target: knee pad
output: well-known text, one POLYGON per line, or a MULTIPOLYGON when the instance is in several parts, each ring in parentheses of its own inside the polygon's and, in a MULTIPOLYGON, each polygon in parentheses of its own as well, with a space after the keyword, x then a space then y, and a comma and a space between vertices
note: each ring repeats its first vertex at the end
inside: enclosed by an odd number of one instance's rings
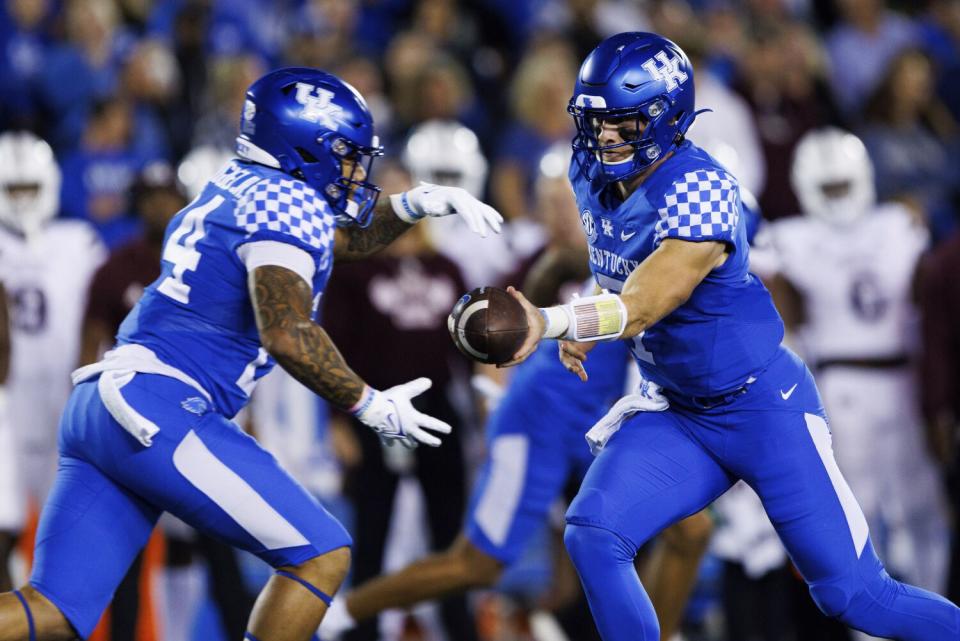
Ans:
POLYGON ((564 536, 564 543, 571 559, 578 568, 592 564, 600 560, 619 563, 632 563, 637 551, 635 547, 626 542, 623 538, 613 532, 603 528, 591 526, 568 524, 565 529, 564 536))
POLYGON ((834 618, 839 618, 847 611, 854 596, 847 590, 842 587, 835 584, 824 584, 822 585, 813 585, 809 586, 810 594, 820 611, 826 616, 834 618))

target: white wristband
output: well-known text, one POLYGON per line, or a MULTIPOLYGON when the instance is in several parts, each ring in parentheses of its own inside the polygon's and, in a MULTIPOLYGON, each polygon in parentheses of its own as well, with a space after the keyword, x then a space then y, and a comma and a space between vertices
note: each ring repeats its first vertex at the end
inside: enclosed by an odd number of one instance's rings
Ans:
POLYGON ((561 338, 566 334, 571 324, 572 317, 568 310, 568 305, 539 308, 546 322, 546 326, 544 338, 561 338))
POLYGON ((403 193, 390 195, 390 202, 395 215, 403 221, 411 225, 415 224, 425 216, 418 213, 412 206, 409 200, 408 192, 401 192, 403 193))
POLYGON ((614 339, 622 335, 627 323, 627 309, 618 295, 609 293, 579 298, 565 305, 540 309, 547 322, 546 338, 559 338, 580 342, 614 339))

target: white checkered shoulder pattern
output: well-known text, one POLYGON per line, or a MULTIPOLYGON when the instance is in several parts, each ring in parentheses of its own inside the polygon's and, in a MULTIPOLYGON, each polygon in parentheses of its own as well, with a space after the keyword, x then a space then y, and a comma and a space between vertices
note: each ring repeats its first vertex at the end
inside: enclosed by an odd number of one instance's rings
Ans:
POLYGON ((731 240, 739 218, 737 182, 723 170, 706 169, 688 172, 674 182, 665 195, 665 207, 659 209, 659 219, 655 229, 657 242, 667 238, 731 240))
POLYGON ((285 178, 272 177, 260 181, 243 195, 236 211, 237 225, 250 234, 265 230, 286 234, 316 250, 325 250, 331 245, 335 226, 334 218, 325 200, 311 187, 301 181, 285 178))

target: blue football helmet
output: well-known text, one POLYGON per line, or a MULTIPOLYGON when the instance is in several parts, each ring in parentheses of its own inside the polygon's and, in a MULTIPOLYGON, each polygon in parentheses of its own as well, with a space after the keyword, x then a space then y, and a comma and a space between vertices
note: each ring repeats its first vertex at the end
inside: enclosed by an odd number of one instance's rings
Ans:
POLYGON ((373 159, 384 152, 374 131, 373 120, 362 96, 351 86, 331 74, 311 68, 282 68, 268 73, 252 84, 247 92, 236 145, 237 154, 243 159, 278 169, 314 187, 327 201, 335 212, 338 224, 354 223, 364 227, 369 225, 380 188, 369 180, 373 159), (354 161, 352 172, 344 177, 342 160, 354 161))
POLYGON ((568 108, 576 123, 577 134, 573 141, 574 159, 588 180, 605 184, 622 181, 634 176, 677 146, 696 116, 693 69, 685 53, 672 41, 654 33, 628 32, 615 35, 603 41, 590 53, 582 64, 568 108), (617 144, 602 145, 599 136, 604 121, 622 122, 634 118, 638 135, 617 144), (633 148, 632 156, 614 163, 604 159, 604 153, 614 152, 628 146, 633 148))

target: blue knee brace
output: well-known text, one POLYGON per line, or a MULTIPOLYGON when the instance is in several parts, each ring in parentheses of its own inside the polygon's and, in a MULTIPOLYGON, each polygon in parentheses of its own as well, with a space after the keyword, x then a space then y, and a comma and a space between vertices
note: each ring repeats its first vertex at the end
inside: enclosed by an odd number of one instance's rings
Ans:
POLYGON ((303 586, 323 602, 329 607, 332 603, 333 597, 325 593, 303 579, 290 572, 282 570, 277 570, 275 574, 295 581, 303 586))
POLYGON ((13 593, 20 602, 25 612, 28 624, 29 636, 29 641, 36 641, 36 634, 35 625, 32 613, 26 599, 19 590, 14 590, 13 593))
POLYGON ((659 641, 660 633, 659 624, 651 602, 640 582, 633 561, 637 550, 621 537, 611 531, 598 527, 568 524, 565 531, 564 540, 570 556, 578 572, 598 629, 604 641, 659 641))
POLYGON ((855 567, 847 576, 834 581, 809 585, 811 596, 824 614, 838 619, 848 626, 877 637, 899 639, 903 641, 934 641, 960 638, 960 608, 934 593, 898 582, 889 576, 876 556, 871 545, 867 545, 855 567))

